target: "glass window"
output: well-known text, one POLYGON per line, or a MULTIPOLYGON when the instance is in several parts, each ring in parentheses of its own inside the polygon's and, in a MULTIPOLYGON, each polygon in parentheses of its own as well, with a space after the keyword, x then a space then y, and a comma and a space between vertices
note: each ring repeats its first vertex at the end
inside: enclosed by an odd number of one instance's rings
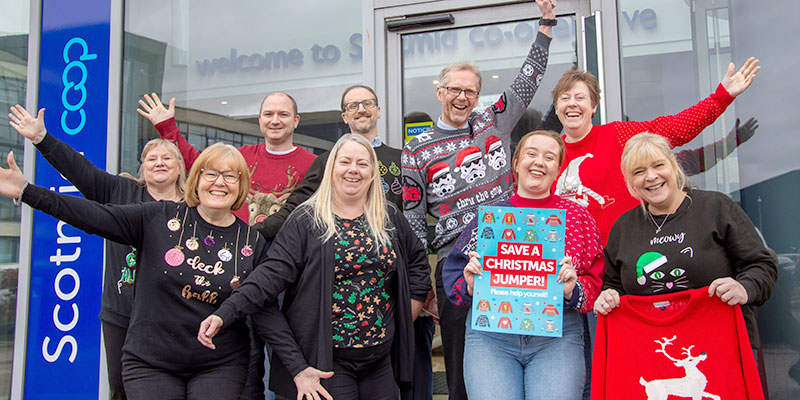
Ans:
MULTIPOLYGON (((16 104, 25 105, 27 89, 27 78, 29 6, 30 2, 19 0, 3 1, 3 11, 0 17, 0 110, 6 110, 0 113, 0 147, 5 155, 7 150, 13 150, 19 167, 23 168, 23 150, 24 138, 11 127, 7 116, 9 108, 16 104)), ((0 200, 0 397, 9 397, 10 391, 16 310, 18 265, 19 255, 20 207, 15 207, 10 199, 4 198, 0 200)))
MULTIPOLYGON (((403 113, 407 124, 419 124, 431 119, 435 122, 441 113, 441 104, 435 95, 441 69, 456 60, 469 60, 475 63, 481 71, 482 85, 477 109, 482 109, 494 103, 519 73, 522 63, 538 33, 538 22, 534 20, 521 21, 402 35, 403 63, 403 113)), ((526 133, 536 128, 552 102, 551 92, 561 75, 576 63, 575 16, 560 16, 558 24, 553 30, 546 73, 530 105, 512 133, 512 141, 516 142, 526 133)))
POLYGON ((661 115, 674 114, 696 103, 714 90, 724 76, 730 62, 740 67, 750 55, 759 58, 763 69, 750 89, 739 97, 717 121, 681 149, 693 149, 705 146, 697 173, 690 178, 700 188, 724 192, 739 202, 763 236, 767 244, 778 253, 779 278, 770 301, 759 309, 759 325, 764 354, 766 375, 771 399, 800 399, 800 366, 797 362, 800 351, 800 295, 797 282, 800 247, 800 214, 796 206, 800 185, 800 143, 797 139, 792 97, 798 83, 792 72, 800 66, 800 54, 788 47, 785 38, 796 37, 795 16, 800 15, 800 5, 796 2, 771 3, 707 0, 618 0, 618 14, 623 84, 624 119, 649 120, 661 115))
POLYGON ((233 7, 226 2, 177 0, 170 2, 145 0, 125 3, 125 27, 122 116, 121 171, 137 171, 139 150, 146 141, 158 136, 147 120, 136 114, 137 102, 144 93, 157 92, 165 102, 176 97, 176 119, 181 133, 199 150, 217 141, 239 145, 263 142, 257 121, 261 100, 270 92, 285 91, 296 99, 301 120, 294 134, 294 143, 318 153, 324 152, 345 130, 339 108, 341 93, 348 86, 362 82, 361 64, 362 52, 362 2, 323 2, 308 0, 286 2, 240 1, 233 7))

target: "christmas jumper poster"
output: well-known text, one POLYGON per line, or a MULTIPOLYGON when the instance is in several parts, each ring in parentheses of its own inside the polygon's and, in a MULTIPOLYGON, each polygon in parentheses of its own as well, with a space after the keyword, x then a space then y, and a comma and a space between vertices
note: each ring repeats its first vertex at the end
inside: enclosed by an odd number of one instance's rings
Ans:
POLYGON ((564 256, 565 209, 546 209, 497 206, 481 206, 479 210, 477 252, 483 265, 482 274, 475 276, 471 328, 483 331, 526 335, 562 337, 563 298, 563 284, 557 282, 558 264, 564 256))

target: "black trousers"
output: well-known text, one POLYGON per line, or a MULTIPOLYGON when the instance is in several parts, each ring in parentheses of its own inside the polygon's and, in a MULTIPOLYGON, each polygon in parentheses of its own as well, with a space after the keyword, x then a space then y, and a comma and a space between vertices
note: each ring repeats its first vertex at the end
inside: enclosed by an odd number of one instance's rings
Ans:
POLYGON ((415 348, 414 355, 414 368, 412 386, 401 391, 401 400, 431 400, 433 388, 432 385, 433 381, 432 360, 431 353, 432 341, 435 331, 435 323, 432 317, 420 315, 414 322, 415 348))
POLYGON ((135 400, 192 400, 197 399, 234 400, 238 399, 243 389, 248 371, 248 365, 245 363, 233 365, 224 365, 193 373, 178 373, 154 367, 138 359, 127 358, 123 362, 123 378, 128 399, 135 400))
POLYGON ((106 354, 106 359, 109 388, 109 392, 111 400, 126 400, 126 396, 122 376, 122 364, 121 360, 122 354, 122 349, 125 339, 127 333, 127 329, 105 321, 101 321, 103 334, 103 338, 106 354))
POLYGON ((265 400, 265 387, 264 383, 265 369, 265 342, 254 330, 250 316, 246 320, 247 325, 250 329, 250 355, 247 378, 244 388, 239 398, 241 400, 265 400))
POLYGON ((466 400, 467 396, 463 376, 464 339, 466 318, 469 311, 469 306, 457 306, 449 301, 443 288, 441 271, 445 258, 438 261, 435 273, 437 298, 440 321, 440 326, 449 396, 449 400, 466 400))
POLYGON ((388 354, 371 360, 364 358, 356 360, 346 360, 340 359, 334 354, 333 370, 334 375, 325 382, 325 387, 335 400, 397 400, 397 388, 391 363, 391 358, 388 354))

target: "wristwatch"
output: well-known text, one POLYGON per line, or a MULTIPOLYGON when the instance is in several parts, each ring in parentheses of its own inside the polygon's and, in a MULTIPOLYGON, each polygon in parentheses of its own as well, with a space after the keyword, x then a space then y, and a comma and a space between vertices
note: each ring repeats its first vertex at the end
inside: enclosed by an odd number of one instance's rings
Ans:
POLYGON ((556 26, 558 22, 559 21, 555 18, 551 19, 542 18, 539 20, 539 24, 543 26, 556 26))

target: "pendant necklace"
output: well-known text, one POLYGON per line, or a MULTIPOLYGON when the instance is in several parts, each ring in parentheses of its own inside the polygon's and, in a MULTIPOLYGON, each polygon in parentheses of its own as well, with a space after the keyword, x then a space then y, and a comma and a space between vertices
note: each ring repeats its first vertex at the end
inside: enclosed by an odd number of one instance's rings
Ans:
POLYGON ((661 231, 667 220, 672 214, 672 212, 668 214, 667 215, 659 226, 656 222, 652 214, 648 208, 648 215, 653 223, 656 227, 656 229, 655 233, 657 234, 661 231))
POLYGON ((188 206, 183 218, 183 223, 178 222, 182 227, 180 236, 176 246, 166 252, 164 257, 167 264, 173 267, 176 267, 182 264, 185 259, 185 256, 180 245, 182 240, 182 236, 184 232, 185 225, 185 221, 188 213, 188 206))
MULTIPOLYGON (((240 278, 238 274, 238 256, 234 260, 234 274, 230 282, 230 287, 234 290, 240 286, 240 278)), ((239 244, 239 239, 240 231, 241 227, 239 226, 237 230, 237 235, 236 244, 234 250, 239 244)), ((230 257, 232 253, 228 252, 228 257, 230 257)))
POLYGON ((197 223, 195 220, 193 231, 192 237, 191 237, 185 242, 186 248, 187 248, 192 251, 195 251, 199 248, 199 244, 198 239, 196 236, 196 227, 197 223))
MULTIPOLYGON (((251 227, 248 224, 248 228, 246 242, 245 246, 242 247, 240 252, 244 257, 248 257, 252 255, 254 251, 253 250, 251 246, 249 244, 249 236, 251 227)), ((237 243, 238 241, 238 237, 237 238, 237 243)), ((238 236, 238 232, 237 235, 238 236)))

